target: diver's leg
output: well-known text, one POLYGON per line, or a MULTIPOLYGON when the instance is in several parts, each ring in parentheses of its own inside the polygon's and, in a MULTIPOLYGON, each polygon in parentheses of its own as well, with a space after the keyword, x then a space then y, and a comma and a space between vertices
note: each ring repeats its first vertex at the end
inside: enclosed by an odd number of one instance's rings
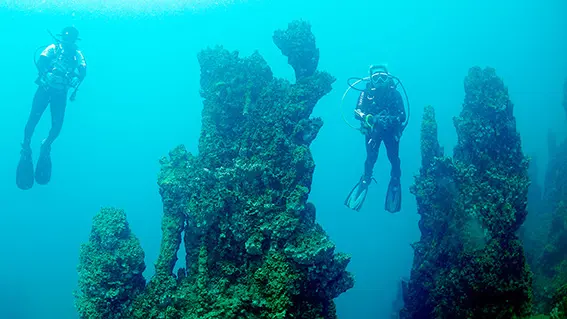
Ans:
POLYGON ((365 143, 366 141, 366 154, 367 154, 365 162, 364 171, 364 181, 370 182, 373 173, 373 169, 378 157, 379 151, 380 146, 382 141, 378 136, 374 136, 366 136, 365 143))
POLYGON ((50 153, 51 151, 51 145, 60 133, 65 112, 67 94, 64 92, 52 91, 50 100, 52 124, 48 137, 42 142, 40 153, 36 167, 35 176, 35 181, 39 184, 44 185, 48 184, 51 178, 52 165, 50 153))
POLYGON ((387 153, 388 158, 391 164, 391 178, 397 178, 398 180, 401 176, 401 162, 399 156, 399 139, 392 135, 384 139, 384 143, 386 147, 387 153))
POLYGON ((396 135, 392 134, 384 139, 384 143, 386 147, 388 158, 391 164, 391 177, 385 199, 385 210, 391 213, 399 212, 401 209, 401 202, 402 198, 400 182, 401 172, 401 165, 399 155, 399 139, 396 135))
POLYGON ((51 145, 54 141, 59 135, 61 131, 63 124, 65 115, 66 107, 66 101, 67 97, 66 92, 57 92, 53 94, 51 100, 51 110, 52 126, 49 133, 48 137, 44 141, 42 146, 49 149, 51 145))
POLYGON ((23 145, 22 146, 26 148, 29 148, 34 131, 42 116, 49 103, 50 98, 49 94, 45 89, 40 86, 37 90, 35 94, 33 99, 31 111, 25 128, 23 145))

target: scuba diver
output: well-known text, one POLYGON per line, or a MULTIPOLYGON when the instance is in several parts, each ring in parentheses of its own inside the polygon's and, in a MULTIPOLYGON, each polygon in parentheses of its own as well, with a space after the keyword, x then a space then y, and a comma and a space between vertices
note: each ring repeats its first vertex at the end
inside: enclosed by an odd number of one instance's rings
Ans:
POLYGON ((400 181, 401 173, 399 153, 399 145, 401 136, 409 120, 404 108, 404 103, 400 93, 397 89, 397 85, 402 83, 398 78, 390 74, 385 66, 370 66, 369 77, 357 81, 355 85, 363 80, 367 81, 365 89, 359 90, 349 83, 349 89, 353 89, 361 91, 354 113, 361 126, 359 130, 365 135, 366 157, 363 176, 351 191, 345 201, 345 205, 354 210, 358 211, 362 208, 370 183, 373 179, 373 169, 378 157, 380 146, 384 143, 391 166, 391 177, 385 201, 385 210, 394 213, 401 210, 401 190, 400 181))
POLYGON ((74 101, 78 88, 86 76, 86 62, 84 56, 77 48, 76 41, 80 40, 78 30, 72 26, 64 28, 58 38, 51 36, 56 40, 54 44, 44 47, 39 59, 34 61, 38 71, 38 76, 35 82, 38 86, 33 99, 31 111, 25 128, 24 137, 21 147, 21 157, 18 165, 16 182, 18 187, 24 190, 29 189, 33 186, 34 180, 39 184, 46 185, 51 179, 51 159, 50 154, 52 144, 60 133, 63 124, 69 89, 74 88, 69 101, 74 101), (31 141, 34 131, 48 105, 50 105, 51 119, 51 128, 47 137, 42 142, 34 176, 34 170, 32 158, 31 141))

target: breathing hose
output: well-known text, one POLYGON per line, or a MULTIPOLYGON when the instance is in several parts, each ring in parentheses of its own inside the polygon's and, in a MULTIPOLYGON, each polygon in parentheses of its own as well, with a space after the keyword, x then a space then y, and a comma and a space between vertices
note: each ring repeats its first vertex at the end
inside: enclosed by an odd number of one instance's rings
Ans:
MULTIPOLYGON (((349 78, 347 81, 348 87, 345 91, 341 99, 340 108, 341 112, 341 116, 347 125, 356 130, 360 131, 360 129, 354 126, 346 119, 344 111, 344 102, 345 98, 351 89, 362 92, 365 91, 354 87, 361 82, 370 80, 370 76, 362 78, 349 78), (351 81, 356 79, 356 81, 351 84, 351 81)), ((396 86, 399 84, 402 88, 406 100, 407 106, 407 116, 406 120, 402 125, 402 133, 407 126, 409 122, 410 116, 410 105, 408 96, 404 86, 402 82, 396 77, 392 75, 388 75, 393 78, 397 81, 396 86)))

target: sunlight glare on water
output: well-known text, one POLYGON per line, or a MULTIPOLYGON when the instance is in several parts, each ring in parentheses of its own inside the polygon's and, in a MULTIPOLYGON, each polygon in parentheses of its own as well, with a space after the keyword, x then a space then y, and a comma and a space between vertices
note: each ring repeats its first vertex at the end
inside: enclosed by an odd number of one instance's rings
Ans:
POLYGON ((214 8, 225 7, 232 4, 244 2, 247 0, 5 0, 0 3, 0 7, 31 12, 52 11, 60 11, 69 12, 69 10, 83 10, 105 14, 149 14, 172 13, 190 10, 202 10, 214 8))

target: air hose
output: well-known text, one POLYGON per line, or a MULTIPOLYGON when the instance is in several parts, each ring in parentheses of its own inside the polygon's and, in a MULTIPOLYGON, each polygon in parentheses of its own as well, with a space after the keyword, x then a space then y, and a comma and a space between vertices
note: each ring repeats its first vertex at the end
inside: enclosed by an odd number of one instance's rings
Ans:
MULTIPOLYGON (((352 128, 359 131, 361 129, 354 126, 346 119, 344 111, 344 100, 347 95, 351 89, 362 92, 365 91, 354 87, 358 84, 363 81, 369 81, 371 77, 367 77, 361 78, 352 77, 347 80, 348 87, 344 93, 341 99, 340 109, 341 111, 341 115, 346 124, 352 128), (351 84, 351 80, 356 80, 355 82, 351 84)), ((402 87, 406 101, 407 105, 407 116, 406 120, 402 125, 402 133, 407 126, 409 122, 410 116, 410 105, 407 93, 403 84, 398 78, 392 75, 388 75, 397 81, 396 88, 398 84, 402 87)))

